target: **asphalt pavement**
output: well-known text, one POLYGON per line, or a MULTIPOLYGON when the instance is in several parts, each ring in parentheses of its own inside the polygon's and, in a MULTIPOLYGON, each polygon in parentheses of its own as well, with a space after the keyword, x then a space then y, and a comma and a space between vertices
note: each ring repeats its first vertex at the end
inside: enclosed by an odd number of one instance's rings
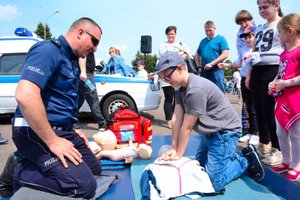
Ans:
MULTIPOLYGON (((1 173, 5 165, 7 159, 10 154, 16 150, 16 148, 11 138, 11 132, 12 134, 11 125, 11 120, 12 116, 6 115, 0 115, 0 133, 9 141, 4 144, 0 144, 0 173, 1 173)), ((151 111, 140 113, 144 116, 152 120, 153 126, 153 135, 158 135, 171 134, 171 130, 167 126, 167 124, 164 118, 163 106, 163 102, 164 98, 162 93, 161 103, 159 109, 151 111)), ((97 133, 97 129, 98 125, 94 122, 92 117, 89 115, 84 115, 80 117, 80 121, 79 125, 85 134, 89 137, 96 133, 97 133)), ((241 110, 241 106, 238 102, 238 97, 236 95, 226 94, 235 109, 240 116, 241 110)))

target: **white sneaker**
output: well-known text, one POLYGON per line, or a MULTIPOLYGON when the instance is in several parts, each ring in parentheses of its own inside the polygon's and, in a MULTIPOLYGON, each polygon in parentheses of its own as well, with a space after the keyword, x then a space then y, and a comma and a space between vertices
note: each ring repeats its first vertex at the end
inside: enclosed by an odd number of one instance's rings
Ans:
POLYGON ((240 138, 239 141, 239 142, 243 143, 247 143, 249 140, 251 136, 251 134, 246 134, 240 138))
POLYGON ((279 165, 281 162, 282 164, 282 156, 281 152, 277 149, 272 147, 270 155, 266 157, 261 160, 264 164, 272 166, 279 165))
POLYGON ((268 144, 260 144, 257 149, 259 155, 263 158, 270 156, 272 148, 271 143, 270 141, 268 144))
POLYGON ((248 143, 253 145, 256 146, 259 144, 259 136, 255 135, 251 135, 248 143))

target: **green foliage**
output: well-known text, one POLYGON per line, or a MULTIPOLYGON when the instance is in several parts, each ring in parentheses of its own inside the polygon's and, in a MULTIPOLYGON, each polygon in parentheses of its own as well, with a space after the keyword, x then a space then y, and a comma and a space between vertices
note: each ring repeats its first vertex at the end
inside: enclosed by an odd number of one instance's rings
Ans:
MULTIPOLYGON (((231 79, 232 77, 232 75, 235 71, 235 69, 233 69, 225 68, 224 71, 224 76, 227 78, 231 79)), ((225 63, 233 63, 229 60, 226 60, 225 63)))
POLYGON ((158 59, 156 55, 154 54, 155 55, 147 54, 143 54, 139 51, 138 50, 135 56, 135 59, 131 61, 132 66, 135 67, 136 67, 137 61, 140 60, 144 60, 145 64, 145 70, 149 73, 154 72, 155 70, 156 63, 158 59))
MULTIPOLYGON (((45 28, 43 24, 40 22, 39 22, 35 31, 33 32, 42 38, 44 39, 44 28, 45 28)), ((46 24, 46 39, 55 39, 53 38, 52 37, 52 33, 50 31, 50 26, 49 28, 48 24, 46 24)))

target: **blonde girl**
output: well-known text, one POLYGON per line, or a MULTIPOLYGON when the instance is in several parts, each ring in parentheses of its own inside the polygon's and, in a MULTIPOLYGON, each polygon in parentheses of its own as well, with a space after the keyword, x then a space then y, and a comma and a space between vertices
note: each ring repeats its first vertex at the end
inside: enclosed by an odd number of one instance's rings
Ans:
POLYGON ((269 84, 269 91, 273 93, 281 92, 281 96, 276 97, 275 115, 276 117, 277 133, 283 157, 282 163, 272 169, 279 173, 288 171, 285 177, 295 182, 300 176, 300 100, 299 102, 300 96, 300 14, 289 14, 281 19, 277 25, 281 42, 285 44, 286 50, 281 54, 280 58, 279 73, 275 80, 269 84))

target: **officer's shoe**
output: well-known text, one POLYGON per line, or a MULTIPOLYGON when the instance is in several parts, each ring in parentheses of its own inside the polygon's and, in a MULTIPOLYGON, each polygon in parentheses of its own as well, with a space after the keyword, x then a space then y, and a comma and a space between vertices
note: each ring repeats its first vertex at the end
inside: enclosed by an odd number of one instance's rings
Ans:
POLYGON ((265 174, 264 169, 262 165, 257 152, 254 146, 250 144, 251 145, 249 145, 243 149, 242 150, 243 155, 248 159, 249 164, 248 171, 249 177, 253 179, 257 182, 261 181, 264 178, 265 174))
POLYGON ((17 163, 24 161, 25 161, 25 158, 17 152, 13 152, 8 158, 5 166, 3 171, 0 176, 0 187, 1 195, 3 195, 3 196, 11 191, 13 191, 13 187, 14 181, 13 182, 14 169, 17 163))

